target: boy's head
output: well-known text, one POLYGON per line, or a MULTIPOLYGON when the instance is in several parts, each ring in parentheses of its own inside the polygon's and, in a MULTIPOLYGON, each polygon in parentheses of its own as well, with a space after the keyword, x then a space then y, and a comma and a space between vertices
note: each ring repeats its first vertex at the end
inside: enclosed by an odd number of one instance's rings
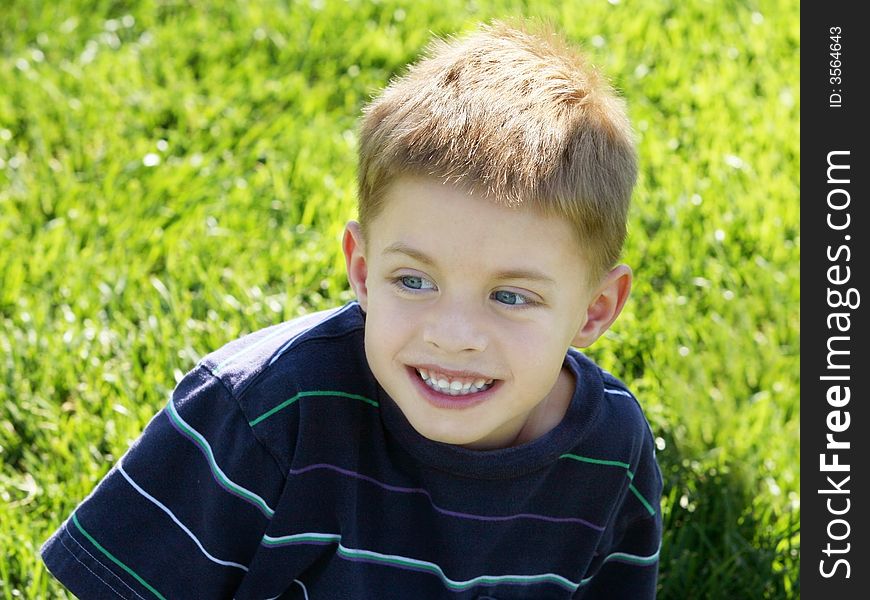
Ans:
POLYGON ((596 277, 602 276, 617 262, 625 238, 627 213, 637 169, 633 136, 623 103, 604 78, 583 58, 552 33, 534 34, 496 21, 461 39, 432 42, 425 58, 388 86, 363 112, 359 156, 359 219, 364 233, 383 207, 386 188, 401 175, 424 175, 460 186, 492 201, 566 219, 573 228, 596 277))
POLYGON ((620 313, 630 289, 631 271, 624 265, 615 266, 625 231, 625 214, 635 174, 634 152, 622 107, 602 81, 554 41, 539 41, 524 33, 495 24, 461 42, 441 45, 372 104, 364 118, 360 165, 360 223, 348 223, 343 242, 350 282, 366 314, 365 353, 372 372, 418 432, 432 440, 478 448, 498 448, 536 439, 560 423, 577 383, 563 363, 569 345, 587 347, 605 331, 620 313))

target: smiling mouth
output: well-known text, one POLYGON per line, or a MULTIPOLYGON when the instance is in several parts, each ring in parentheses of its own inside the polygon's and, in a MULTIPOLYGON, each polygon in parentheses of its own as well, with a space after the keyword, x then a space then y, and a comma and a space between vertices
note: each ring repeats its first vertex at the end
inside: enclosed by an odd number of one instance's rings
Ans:
POLYGON ((445 374, 420 368, 415 368, 416 373, 429 388, 443 394, 453 396, 464 396, 485 391, 492 387, 495 379, 451 377, 445 374))

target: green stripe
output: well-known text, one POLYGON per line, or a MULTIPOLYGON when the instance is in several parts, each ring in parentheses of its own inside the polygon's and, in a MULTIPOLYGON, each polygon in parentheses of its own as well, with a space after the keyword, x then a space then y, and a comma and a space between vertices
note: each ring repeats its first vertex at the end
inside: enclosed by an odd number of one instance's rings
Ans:
POLYGON ((302 398, 312 396, 328 396, 349 398, 362 401, 375 407, 379 407, 379 403, 364 396, 337 391, 306 391, 299 393, 253 420, 249 422, 249 426, 254 426, 302 398))
POLYGON ((100 545, 80 524, 75 513, 73 513, 72 518, 73 522, 80 532, 102 553, 113 562, 133 577, 143 586, 151 592, 158 598, 162 600, 167 599, 154 588, 145 581, 135 572, 100 545))
POLYGON ((611 466, 616 466, 624 468, 628 471, 630 469, 630 465, 623 462, 611 460, 595 459, 572 454, 564 454, 559 457, 562 458, 568 458, 582 462, 611 466))
MULTIPOLYGON (((633 481, 635 475, 630 469, 630 465, 621 461, 597 459, 571 454, 563 454, 559 458, 566 458, 582 462, 623 468, 626 470, 626 474, 630 481, 633 481)), ((640 501, 646 509, 651 515, 655 515, 656 511, 653 507, 633 484, 629 484, 629 488, 640 501)))

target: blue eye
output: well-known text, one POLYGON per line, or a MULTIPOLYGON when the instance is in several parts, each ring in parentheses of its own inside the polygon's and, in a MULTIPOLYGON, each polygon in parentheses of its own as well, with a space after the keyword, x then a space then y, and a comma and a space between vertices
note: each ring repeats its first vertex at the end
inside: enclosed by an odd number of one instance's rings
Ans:
POLYGON ((493 293, 493 298, 497 301, 503 304, 512 306, 517 305, 522 305, 531 303, 529 299, 521 294, 504 290, 500 290, 493 293))
POLYGON ((404 288, 415 290, 434 289, 434 284, 425 278, 418 276, 403 276, 398 279, 400 283, 404 288))
POLYGON ((402 284, 406 287, 413 289, 422 289, 423 283, 422 278, 414 276, 402 276, 401 279, 402 284))

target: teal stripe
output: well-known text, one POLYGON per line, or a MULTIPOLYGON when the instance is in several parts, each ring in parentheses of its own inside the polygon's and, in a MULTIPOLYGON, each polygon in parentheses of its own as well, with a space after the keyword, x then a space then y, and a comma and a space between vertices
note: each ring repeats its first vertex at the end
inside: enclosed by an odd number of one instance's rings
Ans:
POLYGON ((304 397, 317 396, 326 396, 341 397, 363 401, 375 407, 379 407, 379 403, 364 396, 337 391, 307 391, 299 393, 275 407, 248 423, 252 427, 294 403, 298 400, 304 397))
POLYGON ((337 543, 341 541, 341 535, 337 534, 314 533, 307 533, 274 537, 265 534, 261 543, 266 546, 270 547, 274 547, 296 543, 320 542, 337 543))
POLYGON ((574 591, 579 585, 559 575, 550 573, 535 575, 511 575, 495 576, 485 575, 462 581, 456 581, 448 578, 441 567, 434 563, 393 555, 382 554, 370 551, 346 548, 339 543, 338 554, 347 558, 356 559, 363 559, 375 563, 409 569, 426 571, 440 578, 445 587, 453 591, 462 591, 479 585, 514 584, 553 583, 574 591))
POLYGON ((510 584, 526 585, 538 583, 552 583, 572 591, 581 585, 555 573, 548 573, 533 575, 482 575, 469 580, 459 581, 448 578, 440 566, 431 562, 396 555, 384 554, 367 550, 348 548, 341 545, 341 535, 310 532, 279 537, 264 536, 261 544, 270 547, 300 543, 337 543, 337 555, 350 560, 358 560, 391 566, 398 568, 426 572, 437 576, 447 588, 453 591, 462 591, 481 585, 510 584))
POLYGON ((270 518, 274 515, 274 510, 266 504, 265 500, 258 495, 235 483, 226 476, 217 464, 212 448, 204 437, 184 421, 177 412, 171 398, 167 405, 167 415, 180 430, 205 453, 210 470, 222 486, 258 507, 264 514, 270 518))
POLYGON ((617 560, 640 566, 646 566, 651 565, 658 561, 660 554, 660 548, 653 555, 647 556, 641 556, 620 552, 613 553, 607 556, 603 562, 607 562, 611 560, 617 560))
MULTIPOLYGON (((601 566, 612 560, 617 560, 637 566, 648 566, 656 563, 659 559, 661 546, 655 553, 649 556, 640 556, 621 552, 617 552, 610 554, 602 561, 601 566)), ((580 587, 587 585, 596 575, 593 575, 580 581, 580 587)))
POLYGON ((656 512, 653 506, 648 502, 634 485, 630 483, 629 488, 635 495, 638 499, 644 506, 651 515, 655 515, 656 512))
MULTIPOLYGON (((566 458, 587 463, 609 466, 614 466, 622 468, 626 470, 626 474, 630 481, 633 481, 635 475, 630 469, 630 465, 624 462, 612 460, 597 459, 571 454, 563 454, 559 458, 566 458)), ((633 484, 629 484, 629 488, 639 500, 651 515, 655 515, 656 511, 649 501, 648 502, 637 488, 633 484)))
POLYGON ((158 598, 165 600, 167 599, 130 568, 114 556, 99 544, 80 524, 75 513, 72 513, 72 521, 78 529, 93 545, 109 559, 137 580, 143 586, 151 592, 158 598))

